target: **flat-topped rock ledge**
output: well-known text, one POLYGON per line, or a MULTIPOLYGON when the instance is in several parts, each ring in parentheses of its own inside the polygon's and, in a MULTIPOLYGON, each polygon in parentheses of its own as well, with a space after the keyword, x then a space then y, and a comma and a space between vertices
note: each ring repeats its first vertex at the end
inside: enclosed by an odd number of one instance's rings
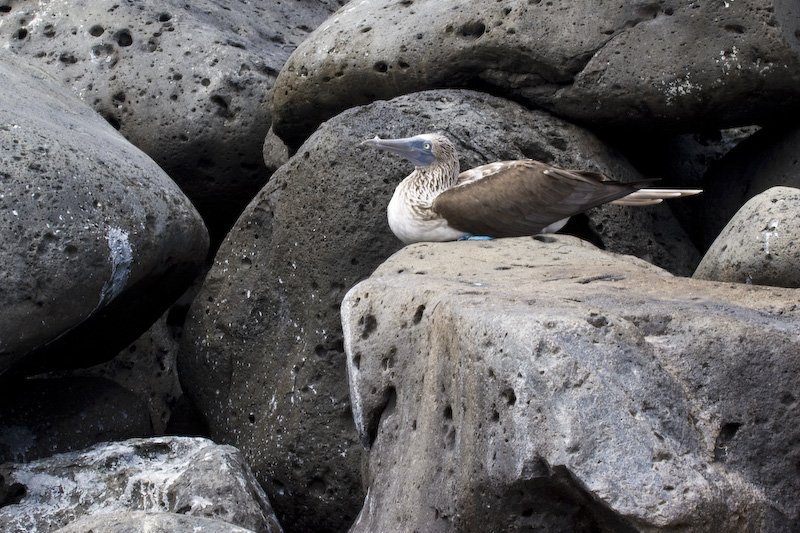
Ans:
POLYGON ((411 245, 398 252, 349 292, 341 305, 354 417, 363 443, 370 448, 368 496, 352 531, 517 531, 539 529, 550 531, 790 531, 800 526, 800 485, 796 476, 797 454, 790 444, 800 438, 795 380, 800 362, 800 313, 797 308, 798 290, 677 278, 636 258, 604 252, 576 238, 558 235, 485 242, 464 242, 411 245))

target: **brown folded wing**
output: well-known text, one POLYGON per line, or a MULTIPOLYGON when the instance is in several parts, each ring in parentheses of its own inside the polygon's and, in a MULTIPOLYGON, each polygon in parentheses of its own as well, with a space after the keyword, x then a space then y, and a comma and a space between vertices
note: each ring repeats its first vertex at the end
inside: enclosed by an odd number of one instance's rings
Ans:
POLYGON ((559 169, 534 160, 519 160, 490 164, 463 172, 459 177, 459 184, 437 196, 432 205, 433 210, 445 219, 451 227, 476 235, 495 237, 506 237, 530 235, 538 233, 550 224, 619 198, 637 190, 647 182, 625 184, 610 179, 600 173, 559 169))

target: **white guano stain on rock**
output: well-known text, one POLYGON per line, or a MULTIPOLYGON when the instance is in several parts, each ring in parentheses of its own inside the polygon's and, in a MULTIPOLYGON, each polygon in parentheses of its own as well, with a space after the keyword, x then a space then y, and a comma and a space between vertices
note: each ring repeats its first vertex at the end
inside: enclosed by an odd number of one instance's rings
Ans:
POLYGON ((690 81, 690 74, 688 71, 683 78, 679 78, 668 83, 661 81, 662 91, 665 96, 667 105, 673 105, 677 99, 684 97, 695 91, 701 90, 701 86, 690 81))
POLYGON ((761 233, 763 237, 764 241, 764 251, 765 255, 770 255, 770 251, 769 247, 770 243, 770 238, 774 236, 777 237, 778 235, 777 229, 779 224, 778 220, 772 220, 767 226, 761 233))
POLYGON ((109 248, 109 260, 111 264, 111 275, 102 288, 99 301, 97 307, 109 302, 116 298, 124 289, 130 275, 130 271, 133 260, 133 251, 130 242, 128 232, 119 228, 111 227, 106 233, 106 238, 109 248))

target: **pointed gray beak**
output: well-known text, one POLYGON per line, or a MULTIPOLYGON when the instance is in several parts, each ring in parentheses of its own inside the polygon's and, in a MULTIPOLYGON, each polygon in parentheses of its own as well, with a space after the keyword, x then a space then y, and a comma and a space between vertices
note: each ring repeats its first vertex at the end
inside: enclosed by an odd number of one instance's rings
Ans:
POLYGON ((395 139, 381 139, 376 136, 375 138, 362 141, 361 145, 392 152, 402 156, 410 161, 416 166, 428 166, 436 160, 430 149, 430 142, 420 137, 414 137, 395 139), (427 144, 428 148, 424 148, 427 144))

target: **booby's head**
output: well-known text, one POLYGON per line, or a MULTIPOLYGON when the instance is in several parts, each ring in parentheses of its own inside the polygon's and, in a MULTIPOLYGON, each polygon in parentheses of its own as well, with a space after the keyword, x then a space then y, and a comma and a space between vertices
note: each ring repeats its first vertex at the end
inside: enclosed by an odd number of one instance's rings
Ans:
POLYGON ((456 158, 455 149, 447 137, 438 133, 423 134, 412 137, 396 139, 381 139, 377 136, 373 139, 365 140, 360 144, 375 148, 390 151, 406 158, 418 167, 425 167, 437 162, 448 162, 456 158))

